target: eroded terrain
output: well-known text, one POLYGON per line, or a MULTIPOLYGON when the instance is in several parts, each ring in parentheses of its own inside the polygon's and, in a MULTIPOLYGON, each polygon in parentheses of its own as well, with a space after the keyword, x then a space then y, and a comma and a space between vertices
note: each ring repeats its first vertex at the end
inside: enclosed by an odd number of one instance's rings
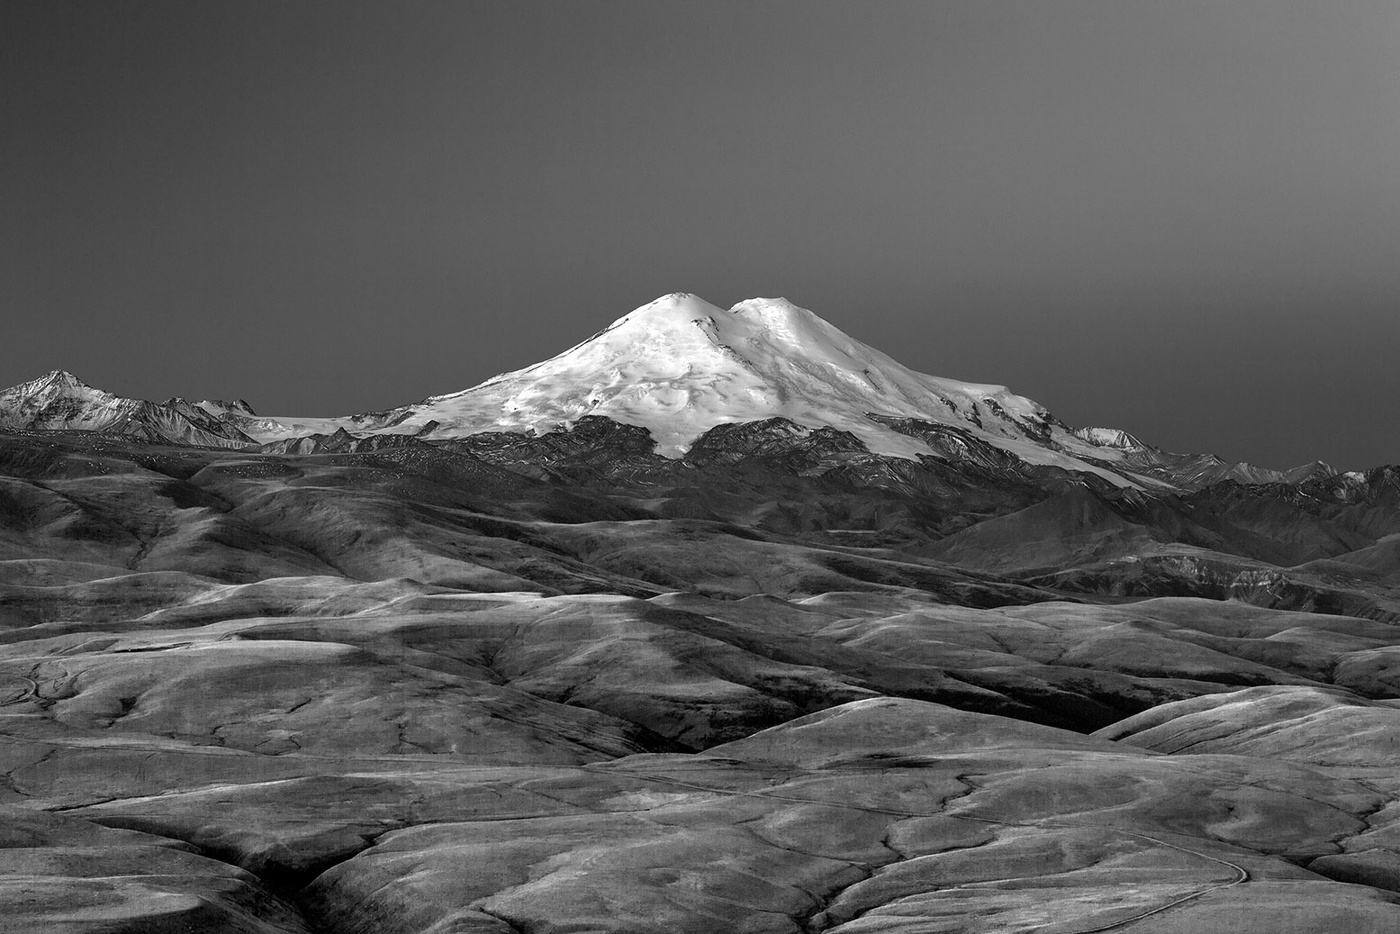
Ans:
POLYGON ((795 444, 777 434, 699 443, 690 462, 666 461, 599 424, 540 438, 306 454, 215 451, 41 432, 6 435, 0 453, 0 916, 17 930, 275 932, 998 932, 1393 931, 1400 928, 1400 613, 1396 608, 1400 488, 1387 471, 1315 488, 1226 484, 1155 500, 1049 473, 1021 479, 870 456, 819 432, 795 444))

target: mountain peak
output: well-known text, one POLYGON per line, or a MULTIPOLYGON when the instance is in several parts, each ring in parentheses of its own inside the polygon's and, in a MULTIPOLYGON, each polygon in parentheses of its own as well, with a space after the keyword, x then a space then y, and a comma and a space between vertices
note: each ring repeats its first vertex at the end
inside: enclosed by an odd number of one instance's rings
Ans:
POLYGON ((766 298, 756 297, 738 302, 727 311, 692 293, 677 292, 664 295, 618 319, 601 334, 626 324, 663 325, 685 325, 697 323, 707 330, 706 318, 720 328, 724 322, 736 319, 745 323, 772 329, 795 331, 821 325, 832 331, 836 330, 812 312, 799 306, 785 298, 766 298))
POLYGON ((970 383, 919 374, 785 298, 752 298, 724 310, 689 292, 665 294, 613 321, 608 327, 548 360, 492 378, 475 387, 391 410, 338 419, 267 419, 263 428, 249 426, 266 442, 311 430, 328 433, 341 424, 360 432, 417 434, 445 440, 493 430, 544 433, 596 415, 649 430, 663 456, 681 457, 698 437, 718 425, 781 418, 808 429, 830 427, 856 436, 872 453, 912 459, 940 455, 922 439, 893 429, 883 419, 911 419, 953 427, 1030 463, 1099 474, 1117 485, 1137 485, 1132 477, 1083 459, 1111 460, 1123 457, 1073 436, 1040 406, 1000 385, 970 383))
POLYGON ((31 407, 41 407, 57 401, 105 403, 117 397, 89 385, 70 372, 62 369, 55 369, 39 377, 0 391, 0 396, 9 406, 20 405, 31 407))
POLYGON ((69 371, 61 369, 54 369, 41 378, 46 381, 59 382, 81 385, 86 385, 75 375, 69 371))
POLYGON ((664 295, 628 313, 615 321, 600 333, 606 333, 628 324, 653 327, 662 326, 684 326, 697 319, 703 319, 724 313, 722 309, 691 293, 677 292, 664 295))
POLYGON ((21 385, 23 387, 31 387, 35 390, 46 388, 65 389, 76 389, 96 391, 94 387, 86 383, 69 371, 61 369, 54 369, 42 376, 21 385))
POLYGON ((818 318, 814 313, 797 305, 784 297, 769 298, 755 297, 738 302, 728 310, 733 314, 747 314, 757 317, 797 318, 818 318))
POLYGON ((124 397, 90 386, 69 371, 56 369, 41 377, 0 391, 0 429, 112 432, 150 440, 229 447, 239 447, 254 443, 247 435, 208 412, 177 397, 160 403, 124 397))

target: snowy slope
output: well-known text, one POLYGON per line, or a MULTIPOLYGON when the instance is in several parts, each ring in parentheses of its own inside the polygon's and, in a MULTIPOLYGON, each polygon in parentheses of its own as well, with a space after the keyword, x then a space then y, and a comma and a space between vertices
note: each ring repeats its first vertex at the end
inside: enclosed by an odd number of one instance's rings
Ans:
POLYGON ((1224 479, 1248 483, 1297 483, 1335 473, 1320 463, 1278 472, 1205 455, 1172 455, 1115 428, 1068 428, 1038 404, 999 385, 971 383, 919 374, 784 299, 751 299, 724 310, 688 293, 672 293, 634 310, 585 341, 541 363, 495 377, 475 387, 388 410, 340 417, 261 417, 244 400, 192 402, 177 398, 155 403, 103 393, 62 370, 0 392, 0 428, 112 431, 154 441, 234 447, 273 443, 280 450, 320 449, 341 431, 353 436, 408 435, 443 441, 489 431, 546 433, 593 414, 650 430, 662 455, 680 457, 699 436, 716 425, 784 418, 810 428, 830 427, 850 432, 878 455, 968 460, 971 448, 1008 452, 1025 462, 1096 474, 1117 485, 1151 489, 1195 489, 1224 479), (912 418, 934 427, 899 423, 912 418))
POLYGON ((544 362, 496 377, 476 387, 385 412, 338 419, 274 418, 239 426, 265 442, 311 432, 396 432, 443 440, 489 430, 542 432, 569 425, 583 415, 601 415, 651 430, 661 454, 679 457, 696 437, 717 424, 781 416, 811 427, 829 426, 852 432, 875 453, 905 457, 931 453, 925 443, 870 420, 866 413, 922 420, 959 427, 1029 462, 1097 473, 1120 485, 1160 486, 1159 481, 1124 476, 1084 460, 1121 461, 1122 451, 1074 435, 1036 403, 1001 386, 961 382, 919 374, 784 299, 751 299, 724 310, 688 293, 674 293, 636 309, 587 340, 544 362))

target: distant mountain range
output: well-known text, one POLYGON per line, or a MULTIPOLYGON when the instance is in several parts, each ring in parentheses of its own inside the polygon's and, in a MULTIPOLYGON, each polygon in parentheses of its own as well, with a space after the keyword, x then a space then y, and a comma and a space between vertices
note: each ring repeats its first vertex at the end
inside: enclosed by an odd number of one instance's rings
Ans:
POLYGON ((636 309, 581 343, 541 363, 494 377, 476 387, 381 411, 329 418, 258 416, 247 402, 172 398, 160 403, 119 397, 88 385, 60 370, 0 392, 0 427, 16 430, 90 431, 155 442, 298 453, 335 452, 400 443, 409 438, 436 444, 494 432, 540 435, 595 416, 647 430, 661 456, 679 458, 716 426, 784 419, 804 430, 828 428, 850 434, 868 453, 912 460, 928 459, 1008 470, 1045 467, 1092 475, 1116 487, 1166 491, 1197 490, 1222 481, 1296 484, 1337 474, 1321 461, 1282 471, 1225 461, 1211 454, 1170 454, 1117 429, 1068 427, 1037 403, 998 385, 968 383, 917 373, 784 299, 750 299, 726 311, 691 294, 674 292, 636 309))
POLYGON ((1118 429, 1072 429, 1008 389, 918 375, 784 300, 754 300, 724 311, 685 294, 651 302, 559 356, 468 390, 381 412, 326 419, 259 417, 245 401, 125 400, 58 371, 0 394, 0 907, 8 930, 84 932, 491 934, 554 931, 786 934, 1055 931, 1400 932, 1400 467, 1339 475, 1320 463, 1284 472, 1161 451, 1118 429))
POLYGON ((67 371, 58 370, 0 392, 0 427, 25 430, 93 431, 145 440, 218 447, 249 447, 259 443, 235 427, 235 419, 253 415, 248 403, 192 402, 175 397, 159 403, 122 397, 94 388, 67 371))

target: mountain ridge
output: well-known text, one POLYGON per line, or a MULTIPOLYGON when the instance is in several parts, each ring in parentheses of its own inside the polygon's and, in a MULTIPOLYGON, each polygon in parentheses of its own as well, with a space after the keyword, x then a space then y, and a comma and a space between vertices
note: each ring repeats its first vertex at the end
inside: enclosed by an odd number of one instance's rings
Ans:
POLYGON ((998 384, 965 382, 917 373, 786 299, 751 298, 724 310, 690 293, 677 292, 638 307, 560 354, 520 369, 498 374, 475 386, 388 409, 331 418, 259 416, 246 401, 168 399, 161 403, 123 398, 92 387, 60 369, 0 393, 0 429, 118 432, 151 441, 309 453, 338 437, 402 436, 440 443, 491 432, 542 433, 570 426, 587 415, 647 429, 662 456, 678 458, 713 427, 781 418, 808 429, 830 428, 851 434, 873 454, 909 459, 972 460, 984 466, 1016 462, 1092 474, 1116 486, 1149 490, 1195 489, 1225 480, 1249 483, 1298 483, 1337 472, 1320 461, 1280 471, 1199 454, 1175 454, 1161 450, 1120 429, 1066 426, 1043 406, 998 384))
POLYGON ((144 440, 218 447, 244 447, 256 442, 227 419, 204 408, 208 403, 192 403, 176 397, 160 403, 122 397, 90 386, 66 370, 53 370, 45 375, 0 392, 0 428, 27 430, 74 430, 123 434, 144 440))

